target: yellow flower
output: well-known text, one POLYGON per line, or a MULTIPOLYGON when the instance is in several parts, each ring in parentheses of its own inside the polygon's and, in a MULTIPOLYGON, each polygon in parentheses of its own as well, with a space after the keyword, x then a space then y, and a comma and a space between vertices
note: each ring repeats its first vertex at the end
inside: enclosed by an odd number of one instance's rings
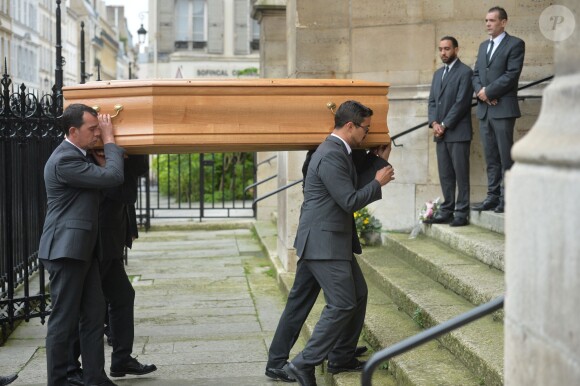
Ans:
POLYGON ((365 218, 363 222, 365 225, 369 223, 369 221, 367 217, 366 220, 365 218))

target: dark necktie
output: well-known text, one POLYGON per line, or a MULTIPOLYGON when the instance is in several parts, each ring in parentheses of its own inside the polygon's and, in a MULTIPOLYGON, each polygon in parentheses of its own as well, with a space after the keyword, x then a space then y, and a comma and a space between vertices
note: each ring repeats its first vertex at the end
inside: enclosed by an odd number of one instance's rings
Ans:
POLYGON ((494 45, 494 41, 492 40, 490 40, 488 51, 486 57, 486 62, 489 63, 491 58, 494 45))
POLYGON ((449 66, 447 65, 445 65, 444 70, 442 77, 442 80, 444 80, 446 76, 447 75, 449 70, 449 66))

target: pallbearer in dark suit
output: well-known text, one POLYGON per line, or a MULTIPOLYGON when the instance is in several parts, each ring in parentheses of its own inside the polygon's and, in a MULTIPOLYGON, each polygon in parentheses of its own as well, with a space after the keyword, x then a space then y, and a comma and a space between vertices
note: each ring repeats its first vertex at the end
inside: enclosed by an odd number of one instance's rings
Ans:
POLYGON ((50 288, 52 309, 48 324, 46 342, 47 370, 48 374, 47 385, 52 386, 67 386, 67 367, 70 361, 70 345, 76 334, 80 335, 82 356, 85 363, 84 380, 85 385, 114 385, 107 377, 104 371, 103 328, 104 318, 104 300, 98 266, 98 218, 100 189, 113 187, 123 183, 123 149, 115 145, 111 120, 109 114, 99 115, 89 106, 74 104, 65 109, 61 122, 67 138, 55 150, 45 165, 44 174, 48 207, 39 247, 39 257, 50 275, 50 288), (86 151, 94 146, 99 138, 103 140, 106 164, 99 166, 90 161, 86 156, 86 151))
POLYGON ((498 7, 492 7, 486 15, 486 26, 490 39, 483 42, 480 46, 474 70, 473 85, 478 101, 477 110, 477 115, 480 125, 480 133, 487 165, 488 189, 487 196, 483 202, 473 206, 473 210, 493 210, 498 213, 504 213, 504 174, 512 166, 513 162, 511 155, 515 122, 516 118, 521 116, 517 98, 517 91, 519 79, 523 66, 525 51, 525 42, 504 32, 508 19, 505 9, 498 7))
MULTIPOLYGON (((363 365, 355 357, 355 351, 365 316, 367 296, 367 285, 352 252, 361 253, 352 214, 372 202, 382 198, 381 188, 393 179, 394 171, 390 165, 379 169, 370 183, 357 190, 357 171, 350 155, 352 147, 359 147, 370 129, 372 110, 354 101, 347 101, 340 106, 335 115, 335 128, 332 134, 321 144, 313 155, 309 164, 304 187, 304 198, 294 246, 299 259, 294 285, 280 323, 285 323, 284 317, 293 318, 292 311, 303 305, 296 295, 305 292, 312 293, 312 288, 319 287, 323 290, 327 304, 305 348, 285 368, 286 373, 303 385, 315 385, 314 368, 328 356, 330 372, 361 370, 363 365)), ((304 304, 311 304, 307 298, 304 304)), ((306 310, 300 309, 300 314, 306 310)))
POLYGON ((444 199, 439 212, 428 223, 448 223, 452 226, 463 226, 468 224, 470 186, 469 175, 469 164, 470 146, 472 137, 471 102, 473 95, 472 78, 473 72, 468 66, 461 62, 457 56, 459 49, 457 40, 450 36, 444 36, 439 43, 439 53, 444 66, 434 73, 428 103, 428 111, 429 125, 434 131, 440 183, 442 188, 444 199), (456 198, 456 186, 458 194, 456 198))
MULTIPOLYGON (((124 161, 124 183, 120 186, 102 190, 99 212, 99 225, 101 253, 101 257, 99 265, 103 292, 108 305, 109 327, 113 349, 111 356, 110 376, 121 377, 127 374, 138 375, 144 375, 157 370, 156 366, 152 364, 143 364, 131 356, 133 350, 134 336, 134 306, 135 292, 126 273, 123 260, 125 247, 131 248, 133 240, 138 236, 136 221, 135 207, 138 191, 138 179, 148 171, 148 157, 144 155, 128 155, 124 161)), ((80 348, 77 340, 76 344, 71 345, 73 359, 69 365, 68 374, 68 381, 70 385, 80 386, 84 384, 79 360, 80 348)), ((97 158, 102 156, 102 151, 98 150, 93 152, 97 158)))

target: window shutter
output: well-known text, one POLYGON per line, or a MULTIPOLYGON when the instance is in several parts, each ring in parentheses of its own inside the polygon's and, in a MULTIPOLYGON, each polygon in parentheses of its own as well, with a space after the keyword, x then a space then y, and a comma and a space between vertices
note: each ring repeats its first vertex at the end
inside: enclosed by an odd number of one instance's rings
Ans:
POLYGON ((250 53, 249 40, 249 0, 234 0, 234 19, 235 23, 234 28, 234 54, 241 55, 246 55, 250 53))
POLYGON ((223 52, 224 41, 223 37, 224 31, 224 0, 212 0, 207 2, 208 6, 208 53, 215 54, 222 54, 223 52))

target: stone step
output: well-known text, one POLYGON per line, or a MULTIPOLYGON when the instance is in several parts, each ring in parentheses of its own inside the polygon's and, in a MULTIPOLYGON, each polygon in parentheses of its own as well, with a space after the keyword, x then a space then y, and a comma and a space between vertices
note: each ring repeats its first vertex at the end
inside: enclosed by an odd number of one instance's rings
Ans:
POLYGON ((428 236, 441 242, 460 252, 477 259, 483 263, 498 269, 504 272, 505 237, 501 234, 473 225, 458 227, 451 227, 446 224, 423 224, 423 233, 428 236))
MULTIPOLYGON (((368 282, 373 283, 393 301, 396 306, 424 328, 432 327, 472 309, 474 305, 465 299, 419 271, 394 254, 386 247, 379 248, 366 248, 359 261, 368 282)), ((503 385, 503 323, 492 316, 488 316, 441 337, 437 340, 454 355, 456 361, 465 364, 478 378, 485 385, 503 385)), ((385 324, 384 328, 389 330, 390 326, 385 324)))
POLYGON ((493 231, 501 234, 505 234, 504 229, 505 214, 497 214, 492 211, 470 211, 470 223, 479 227, 493 231))
MULTIPOLYGON (((411 386, 428 385, 454 386, 459 385, 481 385, 480 380, 449 352, 436 341, 432 341, 405 354, 395 357, 375 371, 373 378, 373 385, 407 385, 411 386)), ((369 298, 363 334, 364 339, 371 349, 365 360, 373 353, 407 338, 421 332, 422 329, 383 292, 375 285, 369 282, 369 298)), ((343 373, 335 375, 326 372, 327 384, 342 386, 360 386, 360 373, 343 373)), ((310 336, 325 304, 322 294, 310 313, 303 330, 306 340, 310 336)), ((284 274, 280 276, 283 288, 287 294, 290 291, 294 276, 290 274, 284 274)))
POLYGON ((390 232, 384 238, 385 248, 411 265, 422 273, 476 305, 482 304, 490 301, 505 293, 504 275, 502 271, 484 264, 478 260, 461 253, 440 242, 422 235, 410 240, 408 234, 390 232))

